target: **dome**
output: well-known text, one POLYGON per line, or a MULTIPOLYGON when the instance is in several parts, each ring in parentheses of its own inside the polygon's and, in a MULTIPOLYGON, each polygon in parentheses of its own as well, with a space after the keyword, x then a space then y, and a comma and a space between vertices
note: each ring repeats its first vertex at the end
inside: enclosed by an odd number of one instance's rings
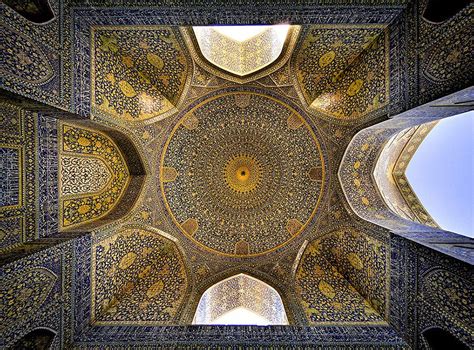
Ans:
POLYGON ((281 247, 301 232, 314 216, 323 193, 325 176, 323 151, 319 139, 302 112, 281 100, 263 93, 249 90, 234 90, 221 92, 200 100, 185 111, 171 132, 164 148, 161 161, 161 191, 168 210, 177 226, 188 236, 202 247, 228 255, 257 255, 281 247))

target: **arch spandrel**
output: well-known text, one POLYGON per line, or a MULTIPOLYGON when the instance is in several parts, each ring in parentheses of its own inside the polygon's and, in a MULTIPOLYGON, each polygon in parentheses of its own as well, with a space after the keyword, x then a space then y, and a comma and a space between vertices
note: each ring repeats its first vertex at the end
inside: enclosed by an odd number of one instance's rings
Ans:
POLYGON ((389 33, 386 25, 345 25, 316 25, 308 26, 302 34, 298 46, 292 59, 293 79, 297 91, 303 104, 320 115, 330 120, 340 123, 349 123, 366 119, 375 114, 382 114, 389 102, 389 82, 390 78, 389 65, 389 33))
POLYGON ((185 97, 190 84, 192 73, 192 64, 179 31, 176 27, 162 26, 101 26, 92 28, 92 38, 91 69, 92 73, 91 86, 91 114, 96 117, 103 117, 111 119, 119 123, 127 123, 140 122, 151 123, 165 118, 177 112, 185 97))
POLYGON ((0 317, 0 333, 5 334, 9 327, 13 327, 19 323, 23 322, 30 316, 38 312, 45 302, 45 301, 52 292, 58 281, 58 277, 55 273, 48 269, 43 267, 33 267, 17 272, 9 278, 2 278, 0 293, 2 296, 1 302, 2 308, 2 313, 0 317))
POLYGON ((188 273, 185 259, 174 239, 157 230, 152 230, 136 227, 126 227, 111 235, 103 238, 97 237, 92 248, 91 268, 92 278, 91 284, 92 300, 91 306, 93 323, 99 325, 129 324, 138 325, 165 325, 178 323, 189 287, 188 273))
POLYGON ((329 234, 308 244, 301 258, 297 268, 294 281, 297 298, 305 314, 307 321, 310 325, 352 324, 367 325, 386 324, 383 315, 385 311, 385 293, 376 297, 377 293, 371 293, 368 281, 360 281, 360 277, 364 278, 367 274, 364 270, 369 266, 377 273, 376 280, 384 286, 387 278, 386 271, 382 270, 387 266, 377 266, 376 261, 382 259, 382 265, 386 264, 382 256, 370 259, 367 255, 370 250, 368 245, 373 244, 362 234, 350 229, 346 229, 329 234), (364 291, 367 295, 361 295, 359 290, 364 291), (330 256, 326 254, 327 249, 331 251, 330 256))
POLYGON ((464 278, 448 270, 437 268, 426 273, 423 277, 419 293, 421 298, 430 304, 435 306, 447 314, 454 312, 455 318, 462 324, 472 329, 474 325, 472 318, 472 307, 474 304, 474 295, 472 292, 473 283, 464 278))

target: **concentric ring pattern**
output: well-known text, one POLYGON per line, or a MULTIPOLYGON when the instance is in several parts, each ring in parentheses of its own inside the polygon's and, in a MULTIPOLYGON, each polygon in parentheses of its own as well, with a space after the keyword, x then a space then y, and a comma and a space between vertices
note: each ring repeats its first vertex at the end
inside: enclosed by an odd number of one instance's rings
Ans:
POLYGON ((300 113, 289 105, 274 97, 251 91, 227 91, 210 97, 188 108, 173 129, 166 143, 162 154, 160 174, 162 194, 169 213, 180 230, 204 248, 223 254, 238 256, 258 255, 281 247, 301 232, 314 215, 322 195, 325 180, 324 159, 320 144, 314 132, 300 113))

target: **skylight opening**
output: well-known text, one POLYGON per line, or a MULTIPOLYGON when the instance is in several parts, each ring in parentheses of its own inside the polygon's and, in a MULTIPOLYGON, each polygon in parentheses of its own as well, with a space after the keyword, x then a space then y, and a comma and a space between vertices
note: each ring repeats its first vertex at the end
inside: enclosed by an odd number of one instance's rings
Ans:
POLYGON ((225 313, 210 323, 214 325, 270 325, 271 323, 269 320, 243 307, 239 307, 225 313))
POLYGON ((269 26, 213 26, 214 30, 238 42, 242 42, 251 38, 261 33, 265 30, 269 28, 269 26))
POLYGON ((273 288, 267 284, 257 279, 244 274, 239 274, 224 280, 215 284, 205 291, 200 300, 194 317, 193 324, 202 324, 247 325, 287 325, 288 321, 282 300, 278 292, 273 288))
POLYGON ((472 180, 474 176, 474 110, 459 115, 441 120, 425 138, 410 161, 406 170, 406 176, 411 186, 425 208, 442 229, 474 238, 474 184, 472 180))
POLYGON ((284 24, 279 25, 226 26, 195 26, 193 29, 199 48, 202 54, 209 62, 222 69, 239 76, 244 76, 255 72, 273 63, 281 54, 291 26, 284 24))
POLYGON ((232 26, 211 26, 211 28, 233 40, 239 42, 243 42, 254 37, 271 28, 274 30, 279 41, 280 40, 285 39, 289 29, 289 25, 276 25, 272 26, 268 25, 261 25, 239 26, 240 25, 232 26))

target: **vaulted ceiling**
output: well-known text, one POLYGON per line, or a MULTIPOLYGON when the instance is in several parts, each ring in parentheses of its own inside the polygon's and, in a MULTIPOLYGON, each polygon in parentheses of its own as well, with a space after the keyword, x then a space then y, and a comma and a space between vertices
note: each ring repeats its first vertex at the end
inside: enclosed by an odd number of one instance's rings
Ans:
MULTIPOLYGON (((243 272, 274 288, 281 298, 289 324, 333 327, 374 326, 373 333, 400 346, 404 344, 390 325, 391 232, 366 222, 356 215, 352 199, 367 212, 378 210, 372 197, 380 195, 363 181, 376 161, 376 137, 350 144, 356 132, 446 91, 440 81, 451 80, 445 60, 433 62, 425 41, 418 66, 408 63, 409 49, 421 47, 406 30, 407 23, 420 15, 409 12, 404 1, 388 6, 340 9, 322 6, 319 13, 304 10, 288 29, 283 41, 271 27, 244 41, 235 41, 208 26, 193 31, 191 16, 183 13, 181 23, 173 23, 162 8, 133 9, 104 4, 98 7, 52 2, 52 11, 61 13, 62 22, 47 22, 42 30, 19 16, 25 10, 9 2, 1 7, 7 24, 2 31, 7 65, 2 70, 3 88, 43 103, 42 107, 21 106, 6 99, 1 101, 5 132, 0 138, 9 165, 25 160, 19 172, 12 176, 8 194, 18 188, 25 199, 1 198, 4 237, 0 241, 5 252, 18 252, 28 243, 43 244, 42 239, 73 239, 74 271, 69 271, 72 326, 76 342, 95 345, 108 342, 114 326, 121 330, 117 342, 129 340, 133 332, 142 341, 159 326, 191 324, 203 292, 216 283, 243 272), (432 73, 433 80, 415 79, 422 68, 432 73), (369 152, 372 161, 363 162, 369 152), (340 166, 344 158, 349 167, 340 166)), ((27 272, 40 300, 51 298, 57 272, 39 268, 27 272)), ((416 201, 410 202, 397 191, 400 206, 390 209, 409 220, 431 224, 416 201)), ((8 291, 11 319, 20 319, 24 310, 33 310, 37 305, 8 291)), ((232 283, 220 285, 219 295, 232 294, 232 283)), ((265 298, 264 288, 255 287, 255 298, 265 298)), ((413 140, 409 137, 397 141, 406 145, 413 140)), ((385 199, 392 195, 386 186, 385 199)), ((456 51, 456 39, 449 41, 456 51)), ((455 73, 465 79, 465 71, 455 73)))

